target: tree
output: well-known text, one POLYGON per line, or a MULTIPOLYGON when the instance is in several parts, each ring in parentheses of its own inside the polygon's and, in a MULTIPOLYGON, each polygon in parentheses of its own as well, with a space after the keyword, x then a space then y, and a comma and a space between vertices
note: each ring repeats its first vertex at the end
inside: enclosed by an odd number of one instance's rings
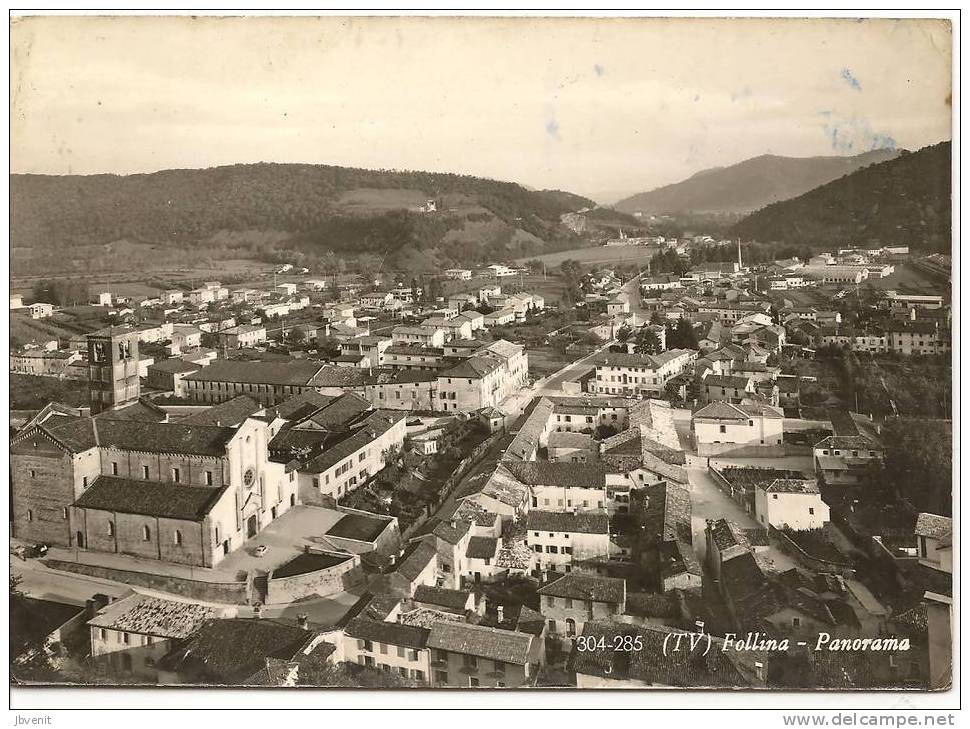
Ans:
POLYGON ((81 305, 88 304, 89 290, 88 284, 78 280, 58 278, 54 279, 38 281, 34 286, 31 294, 33 302, 49 303, 59 307, 81 305))
POLYGON ((661 343, 657 334, 649 328, 643 328, 638 333, 636 340, 634 351, 640 354, 658 354, 661 350, 661 343))
POLYGON ((666 340, 668 349, 698 349, 698 339, 693 327, 686 319, 678 319, 676 325, 668 323, 666 330, 666 340))
POLYGON ((623 324, 617 331, 616 334, 616 338, 618 342, 622 343, 626 343, 629 339, 632 333, 631 329, 627 325, 623 324))
POLYGON ((899 496, 908 500, 919 510, 950 517, 952 510, 952 433, 950 421, 901 418, 887 420, 880 434, 886 453, 883 475, 892 485, 899 496))

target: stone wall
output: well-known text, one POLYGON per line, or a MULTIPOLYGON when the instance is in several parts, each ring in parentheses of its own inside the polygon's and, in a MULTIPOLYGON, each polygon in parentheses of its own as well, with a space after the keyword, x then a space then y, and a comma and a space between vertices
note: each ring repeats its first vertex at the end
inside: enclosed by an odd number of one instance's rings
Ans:
POLYGON ((71 545, 70 522, 64 511, 74 500, 73 469, 70 455, 56 447, 46 438, 39 434, 11 447, 11 475, 13 536, 22 540, 66 547, 71 545))
POLYGON ((698 455, 703 456, 729 456, 737 458, 767 458, 808 455, 812 451, 808 447, 789 444, 771 445, 741 445, 730 443, 698 443, 697 447, 698 455))
POLYGON ((203 601, 230 604, 250 604, 252 600, 251 581, 225 583, 194 580, 152 573, 120 569, 98 565, 92 565, 53 559, 42 560, 47 567, 56 570, 95 577, 203 601))
POLYGON ((366 581, 358 555, 346 555, 347 559, 339 564, 326 568, 288 577, 276 578, 271 572, 268 577, 266 603, 271 604, 290 603, 303 598, 314 596, 326 597, 361 585, 366 581))

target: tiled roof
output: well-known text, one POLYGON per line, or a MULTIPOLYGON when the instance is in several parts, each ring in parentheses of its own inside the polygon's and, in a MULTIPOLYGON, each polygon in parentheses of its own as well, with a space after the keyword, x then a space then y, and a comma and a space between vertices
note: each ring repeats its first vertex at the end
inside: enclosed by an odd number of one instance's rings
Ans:
POLYGON ((439 378, 460 378, 475 379, 483 377, 500 367, 501 364, 499 360, 491 358, 476 356, 473 355, 455 366, 439 373, 439 378))
POLYGON ((326 429, 331 429, 345 426, 363 413, 371 409, 371 403, 356 393, 344 393, 315 412, 305 417, 293 427, 299 428, 301 423, 305 421, 310 421, 314 424, 326 429))
POLYGON ((240 684, 266 667, 266 658, 293 660, 314 637, 313 633, 298 627, 266 619, 235 619, 208 620, 184 646, 165 658, 165 664, 196 681, 202 681, 208 684, 240 684))
POLYGON ((299 420, 334 401, 337 397, 330 395, 323 395, 314 390, 310 390, 293 396, 276 406, 272 411, 281 418, 288 420, 299 420))
POLYGON ((322 363, 308 360, 250 361, 217 360, 193 374, 185 376, 187 381, 229 382, 278 385, 293 385, 306 386, 314 375, 323 367, 322 363))
POLYGON ((376 620, 365 617, 358 617, 351 620, 347 625, 344 632, 348 637, 377 642, 388 645, 399 646, 416 650, 422 650, 426 647, 430 631, 425 628, 411 626, 393 622, 376 620))
POLYGON ((546 398, 542 398, 536 405, 503 455, 503 461, 506 462, 526 459, 531 457, 539 447, 540 437, 547 427, 555 406, 553 402, 546 398))
POLYGON ((704 387, 713 387, 730 388, 742 390, 746 389, 751 383, 750 377, 727 375, 708 374, 703 381, 704 387))
POLYGON ((619 604, 624 601, 626 594, 626 585, 625 580, 617 578, 603 577, 596 575, 571 572, 562 577, 539 588, 537 592, 541 595, 619 604))
POLYGON ((110 476, 100 476, 75 502, 75 506, 122 513, 135 514, 200 522, 215 505, 225 491, 225 487, 206 487, 128 479, 110 476))
POLYGON ((199 412, 190 415, 180 420, 178 424, 187 425, 197 425, 234 426, 240 424, 248 417, 257 413, 264 407, 246 395, 240 395, 222 403, 214 405, 199 412))
POLYGON ((747 541, 746 536, 739 526, 735 523, 722 518, 710 523, 708 527, 713 540, 719 551, 723 552, 728 549, 735 547, 743 547, 747 549, 747 541))
POLYGON ((92 626, 156 637, 180 639, 186 638, 196 631, 205 621, 219 616, 219 611, 213 608, 195 603, 170 600, 142 594, 135 594, 111 603, 100 611, 88 624, 92 626))
POLYGON ((817 443, 814 447, 824 449, 844 449, 851 450, 855 449, 870 450, 881 450, 881 446, 863 435, 856 436, 829 436, 817 443))
POLYGON ((406 413, 402 411, 378 410, 370 414, 352 434, 310 461, 301 469, 309 473, 321 473, 334 466, 345 458, 357 452, 406 417, 406 413))
POLYGON ((609 528, 609 520, 606 514, 591 512, 557 512, 537 510, 530 510, 527 519, 527 529, 531 531, 559 532, 601 534, 608 534, 609 528))
POLYGON ((458 544, 470 530, 470 524, 464 521, 454 520, 454 522, 446 521, 441 522, 434 528, 433 533, 436 537, 440 538, 450 544, 458 544))
POLYGON ((309 380, 308 384, 312 387, 353 387, 374 383, 374 374, 365 369, 354 367, 344 367, 327 365, 320 368, 309 380))
POLYGON ((582 634, 588 637, 593 650, 572 652, 568 666, 569 670, 585 675, 620 681, 638 681, 650 686, 667 686, 687 688, 706 687, 744 687, 753 684, 738 668, 732 660, 732 653, 725 651, 722 646, 712 645, 707 652, 707 641, 700 641, 700 645, 690 646, 686 641, 680 655, 675 660, 665 649, 671 642, 667 637, 679 631, 661 626, 640 626, 621 623, 586 622, 582 634), (642 650, 630 651, 613 651, 616 641, 625 636, 635 639, 639 637, 642 650))
POLYGON ((570 488, 582 488, 601 489, 606 487, 606 475, 610 470, 599 464, 584 464, 540 461, 506 462, 505 467, 522 483, 532 486, 554 486, 570 488))
POLYGON ((749 416, 738 407, 732 404, 722 401, 716 401, 708 404, 694 413, 693 418, 709 418, 721 420, 747 420, 749 416))
POLYGON ((763 489, 767 492, 780 493, 815 494, 820 493, 818 485, 815 479, 777 479, 763 489))
POLYGON ((529 662, 529 655, 533 639, 531 634, 449 621, 441 621, 432 627, 428 643, 429 647, 445 651, 476 656, 518 665, 524 665, 529 662))
POLYGON ((434 543, 426 538, 415 542, 405 550, 403 557, 396 571, 409 581, 415 580, 428 565, 431 561, 436 559, 437 553, 434 543))
POLYGON ((647 503, 644 513, 645 526, 648 537, 656 537, 663 541, 684 541, 691 544, 691 505, 689 493, 683 486, 665 482, 648 485, 644 490, 647 496, 647 503))
POLYGON ((460 590, 450 589, 441 587, 424 585, 418 585, 414 593, 413 598, 415 601, 452 609, 464 609, 472 593, 460 590))
POLYGON ((500 541, 496 538, 481 536, 473 536, 470 540, 466 552, 467 558, 484 559, 490 559, 495 558, 500 541))
POLYGON ((952 532, 952 520, 947 517, 923 512, 918 515, 915 528, 915 534, 918 536, 940 539, 951 536, 952 532))
POLYGON ((218 457, 225 455, 227 444, 237 432, 235 428, 200 425, 184 425, 180 423, 163 423, 95 418, 95 429, 98 445, 104 447, 152 453, 166 453, 218 457))

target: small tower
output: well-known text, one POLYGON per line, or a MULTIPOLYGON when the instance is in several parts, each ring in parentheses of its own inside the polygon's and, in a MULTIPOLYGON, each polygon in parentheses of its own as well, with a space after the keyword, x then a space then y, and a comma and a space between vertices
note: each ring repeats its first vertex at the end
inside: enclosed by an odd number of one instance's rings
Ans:
POLYGON ((89 402, 93 415, 138 401, 140 395, 138 333, 131 330, 112 330, 111 328, 87 335, 88 360, 89 402))
POLYGON ((738 239, 738 269, 739 271, 743 270, 742 258, 741 249, 741 242, 739 237, 738 239))

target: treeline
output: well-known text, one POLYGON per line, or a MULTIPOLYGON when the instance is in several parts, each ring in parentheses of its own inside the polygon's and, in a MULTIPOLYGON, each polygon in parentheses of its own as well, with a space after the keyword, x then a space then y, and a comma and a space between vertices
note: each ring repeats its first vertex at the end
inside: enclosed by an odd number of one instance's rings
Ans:
POLYGON ((64 278, 40 280, 34 284, 30 298, 31 302, 49 303, 59 307, 89 304, 90 290, 88 284, 74 279, 64 278))

